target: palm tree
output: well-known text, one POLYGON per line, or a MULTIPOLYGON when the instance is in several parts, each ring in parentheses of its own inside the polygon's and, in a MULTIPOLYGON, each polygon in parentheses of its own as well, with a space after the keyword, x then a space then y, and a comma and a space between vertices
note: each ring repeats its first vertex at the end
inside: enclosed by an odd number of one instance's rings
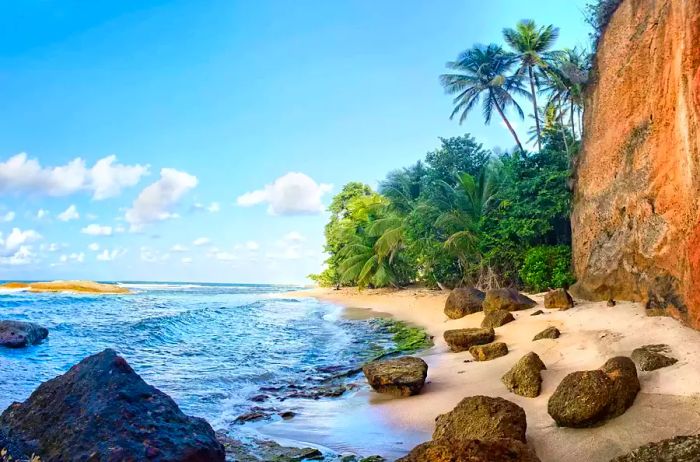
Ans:
POLYGON ((469 113, 481 100, 482 104, 482 113, 486 124, 490 123, 494 108, 497 111, 514 138, 521 152, 525 150, 504 111, 511 105, 522 120, 524 116, 523 112, 513 95, 530 97, 528 92, 522 87, 520 75, 508 75, 515 62, 514 55, 506 52, 498 45, 492 44, 487 46, 476 46, 461 53, 455 61, 447 62, 446 67, 455 71, 455 73, 441 75, 440 80, 447 94, 457 95, 453 98, 454 109, 450 118, 461 112, 459 123, 463 123, 469 113))
POLYGON ((538 146, 541 150, 541 132, 539 120, 536 93, 537 82, 536 71, 543 72, 548 66, 547 62, 554 54, 550 51, 558 36, 560 30, 552 25, 537 27, 533 20, 522 20, 516 25, 515 29, 507 28, 503 30, 503 35, 506 42, 516 54, 520 62, 519 73, 527 71, 529 79, 537 131, 538 146))
MULTIPOLYGON (((545 89, 549 95, 549 104, 553 104, 559 109, 560 120, 563 124, 563 116, 568 112, 570 127, 573 135, 576 136, 575 121, 577 112, 581 113, 584 104, 583 89, 588 80, 590 65, 590 56, 586 51, 575 49, 566 49, 557 54, 547 71, 547 85, 545 89)), ((579 132, 582 137, 582 127, 579 123, 579 132)))

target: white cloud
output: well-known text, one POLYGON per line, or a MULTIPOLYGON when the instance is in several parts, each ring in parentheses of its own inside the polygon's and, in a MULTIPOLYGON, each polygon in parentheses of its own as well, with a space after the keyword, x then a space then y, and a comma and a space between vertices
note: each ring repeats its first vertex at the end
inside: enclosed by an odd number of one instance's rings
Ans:
POLYGON ((114 249, 110 251, 108 249, 104 249, 101 254, 97 254, 96 259, 99 261, 112 261, 121 256, 127 251, 123 249, 114 249))
POLYGON ((237 198, 237 205, 246 207, 264 203, 268 203, 268 213, 275 215, 293 215, 316 214, 322 212, 324 208, 321 201, 323 196, 332 189, 332 185, 323 183, 319 184, 307 175, 297 172, 290 172, 278 178, 271 184, 266 185, 263 189, 245 193, 237 198))
POLYGON ((37 159, 29 159, 26 153, 20 153, 0 163, 0 193, 17 193, 24 192, 33 194, 53 196, 66 196, 82 190, 92 192, 93 199, 98 200, 104 199, 118 195, 123 188, 135 185, 148 171, 148 166, 136 165, 125 165, 116 163, 116 156, 112 155, 99 160, 91 168, 87 167, 85 161, 80 158, 76 158, 61 166, 51 167, 43 167, 37 159))
POLYGON ((180 244, 176 244, 172 246, 170 250, 172 252, 180 253, 189 251, 190 250, 186 247, 180 244))
POLYGON ((58 220, 65 222, 73 220, 79 219, 80 215, 75 205, 70 205, 65 211, 61 213, 57 216, 58 220))
POLYGON ((207 211, 209 211, 211 213, 218 213, 221 209, 220 204, 217 202, 213 202, 207 206, 207 211))
POLYGON ((299 232, 295 231, 292 231, 283 236, 283 240, 287 241, 296 242, 300 242, 305 240, 303 236, 299 232))
POLYGON ((0 233, 0 256, 6 257, 14 255, 17 250, 22 246, 37 240, 41 238, 41 235, 35 231, 30 229, 22 231, 20 228, 15 227, 6 238, 2 238, 4 234, 0 233))
POLYGON ((140 249, 140 257, 142 261, 152 263, 157 262, 161 262, 169 260, 171 254, 167 253, 160 254, 160 252, 151 248, 147 246, 142 246, 140 249))
POLYGON ((105 226, 92 223, 81 229, 81 233, 94 236, 108 236, 112 235, 113 231, 112 226, 105 226))
POLYGON ((160 179, 145 188, 134 201, 132 207, 125 212, 125 219, 131 226, 131 231, 137 231, 145 224, 176 217, 171 211, 184 195, 199 183, 196 177, 187 173, 170 168, 162 168, 160 179))
POLYGON ((260 247, 259 243, 255 241, 248 241, 247 243, 246 241, 245 247, 249 250, 253 251, 257 251, 260 247))
POLYGON ((95 252, 100 250, 100 246, 98 243, 94 242, 88 245, 88 249, 95 252))
POLYGON ((193 259, 189 257, 185 257, 181 259, 181 262, 184 264, 188 264, 192 263, 193 259))
POLYGON ((237 259, 237 257, 234 253, 219 251, 221 252, 216 252, 213 254, 213 258, 220 261, 233 261, 237 259))
POLYGON ((22 245, 11 255, 4 257, 0 256, 0 264, 7 265, 23 265, 31 263, 34 259, 34 254, 31 249, 31 246, 22 245))
POLYGON ((40 246, 40 250, 45 251, 51 252, 55 252, 62 249, 63 248, 67 247, 67 244, 49 243, 47 244, 43 244, 40 246))
POLYGON ((208 244, 212 241, 209 238, 205 237, 201 237, 196 239, 191 243, 195 246, 203 246, 208 244))
POLYGON ((1 216, 0 217, 0 222, 3 222, 8 223, 14 220, 16 215, 14 211, 8 211, 8 212, 1 216))
POLYGON ((42 219, 46 217, 49 213, 47 210, 43 209, 39 209, 36 214, 36 218, 38 219, 42 219))
POLYGON ((72 262, 83 263, 85 258, 85 254, 82 252, 78 253, 74 253, 68 254, 69 255, 64 254, 60 256, 59 261, 62 263, 72 262))

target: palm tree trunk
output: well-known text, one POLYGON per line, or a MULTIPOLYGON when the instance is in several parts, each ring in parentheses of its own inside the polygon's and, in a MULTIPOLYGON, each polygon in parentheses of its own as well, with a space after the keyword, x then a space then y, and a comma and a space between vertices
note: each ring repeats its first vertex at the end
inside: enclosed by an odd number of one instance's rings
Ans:
POLYGON ((537 138, 538 146, 538 150, 541 150, 541 133, 537 102, 535 88, 535 83, 533 71, 532 66, 528 66, 529 77, 530 81, 531 90, 533 101, 533 106, 536 125, 537 138))
POLYGON ((570 122, 573 136, 576 136, 575 125, 574 121, 575 119, 575 107, 573 99, 571 99, 570 104, 570 122))
MULTIPOLYGON (((564 126, 561 99, 558 99, 557 105, 558 109, 558 117, 560 129, 567 154, 569 154, 569 150, 567 138, 564 126)), ((575 133, 571 135, 575 139, 575 133)))
POLYGON ((490 91, 489 97, 493 99, 494 104, 499 114, 502 118, 504 122, 514 138, 520 150, 523 156, 525 152, 521 143, 515 131, 507 118, 504 113, 498 101, 490 91))

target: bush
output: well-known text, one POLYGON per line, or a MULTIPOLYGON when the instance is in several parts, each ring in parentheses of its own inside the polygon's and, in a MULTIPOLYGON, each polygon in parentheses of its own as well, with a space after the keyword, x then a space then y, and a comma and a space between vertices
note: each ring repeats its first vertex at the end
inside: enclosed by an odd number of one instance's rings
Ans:
POLYGON ((571 247, 564 245, 558 245, 556 246, 539 246, 531 248, 526 252, 523 265, 519 273, 521 279, 529 291, 540 292, 552 288, 566 287, 576 281, 575 280, 571 271, 571 247))

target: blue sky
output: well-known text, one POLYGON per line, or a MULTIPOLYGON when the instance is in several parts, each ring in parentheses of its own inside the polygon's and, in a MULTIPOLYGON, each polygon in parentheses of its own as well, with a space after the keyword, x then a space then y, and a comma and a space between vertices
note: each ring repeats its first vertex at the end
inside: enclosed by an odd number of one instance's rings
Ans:
POLYGON ((560 47, 586 46, 588 41, 582 10, 586 1, 535 0, 451 1, 386 0, 310 1, 107 1, 103 2, 30 0, 0 4, 0 279, 83 278, 105 280, 163 280, 298 283, 321 268, 325 205, 347 181, 363 181, 375 186, 389 170, 409 165, 437 146, 437 138, 471 133, 487 147, 511 147, 510 135, 496 119, 486 128, 476 112, 463 126, 449 119, 450 101, 437 82, 445 62, 475 43, 500 42, 501 29, 525 18, 561 27, 560 47))

